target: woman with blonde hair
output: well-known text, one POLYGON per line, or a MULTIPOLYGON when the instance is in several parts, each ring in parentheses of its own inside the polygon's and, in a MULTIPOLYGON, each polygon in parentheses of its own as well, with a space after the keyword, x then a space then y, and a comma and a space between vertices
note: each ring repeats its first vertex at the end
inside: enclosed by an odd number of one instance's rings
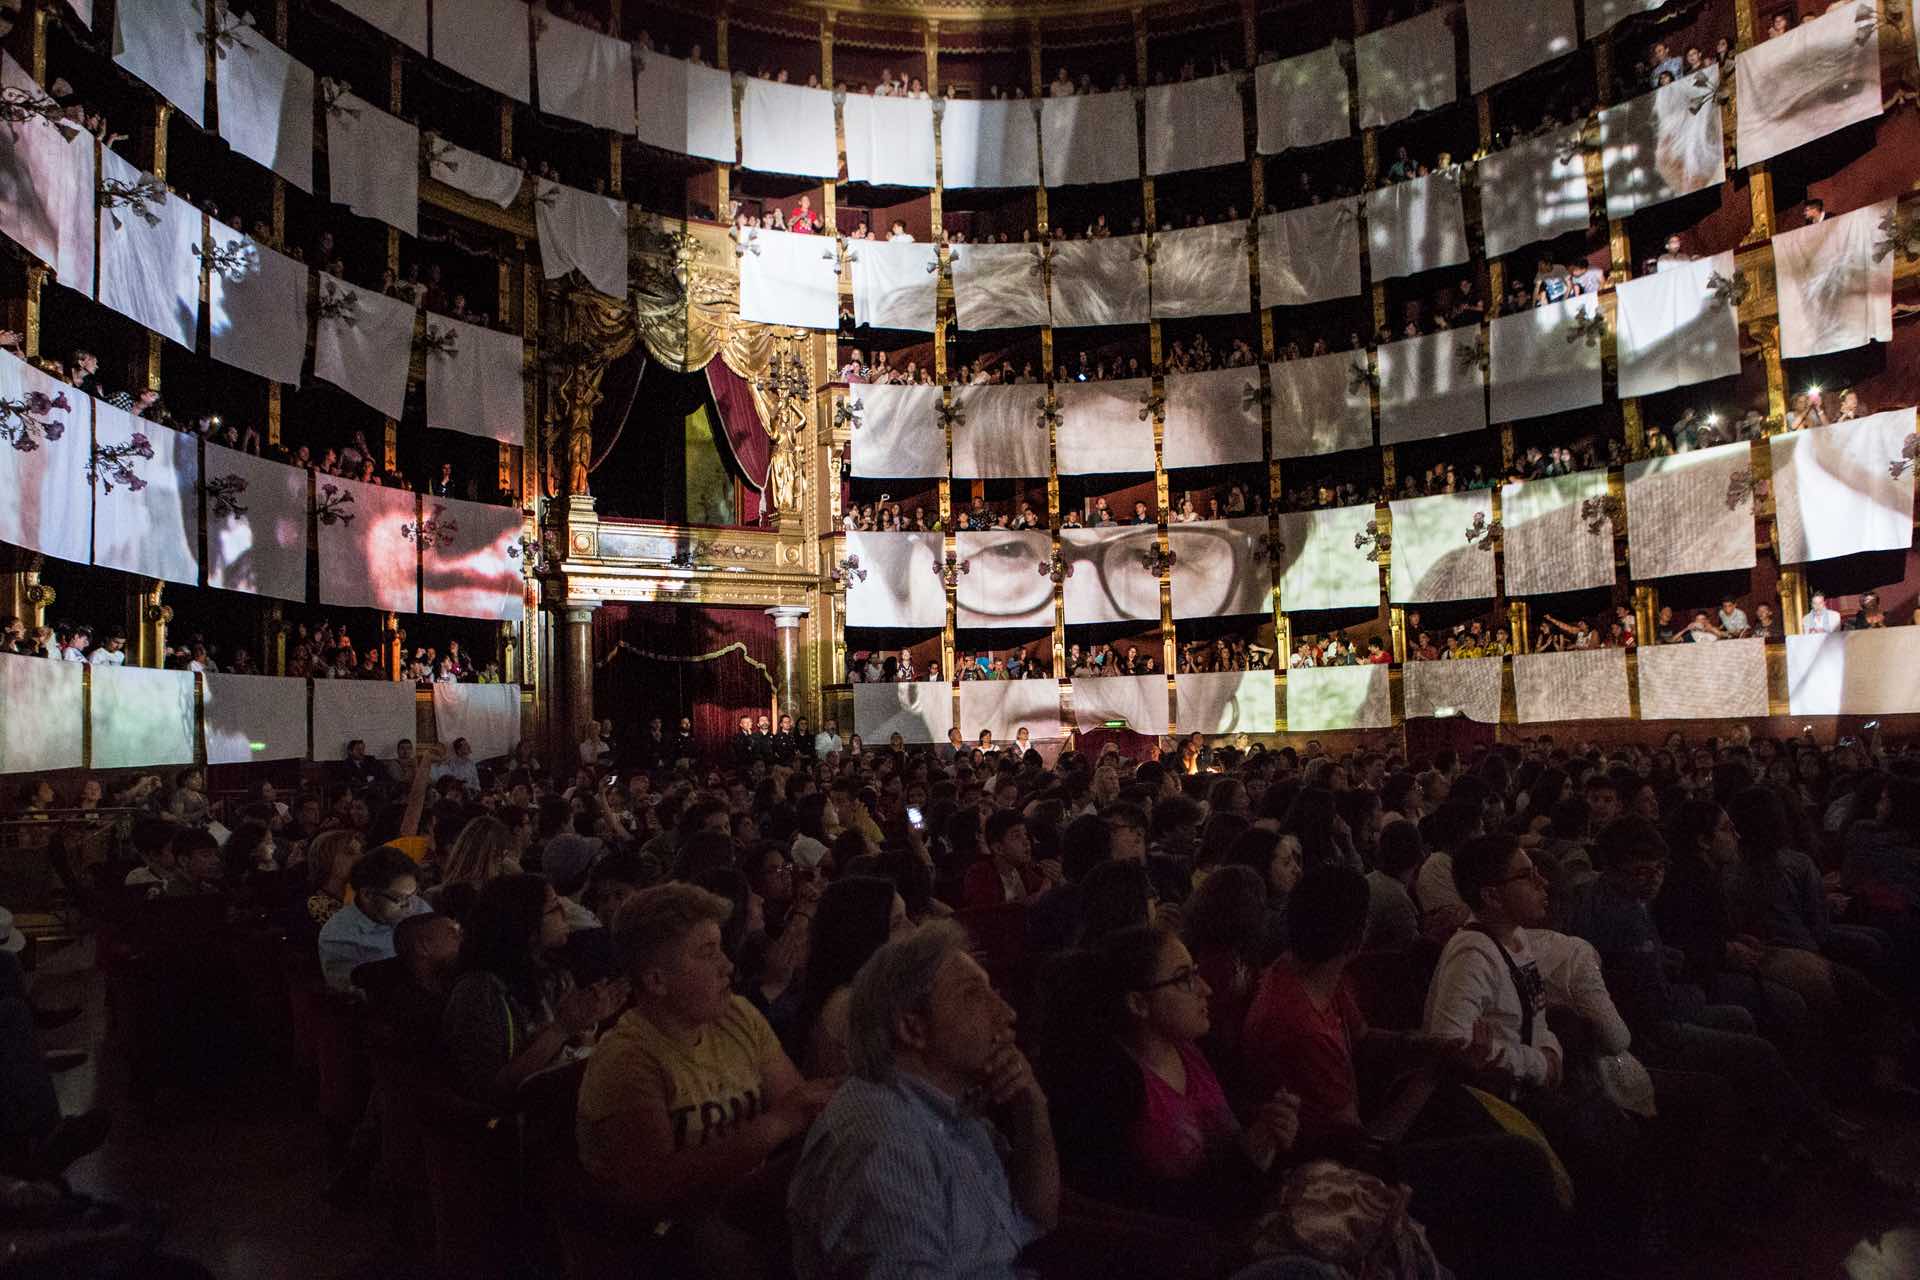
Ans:
POLYGON ((483 885, 503 874, 517 873, 520 869, 512 828, 492 816, 480 816, 469 821, 457 836, 442 863, 441 888, 457 884, 483 885))
POLYGON ((313 837, 306 847, 309 895, 306 900, 305 916, 312 929, 316 930, 346 905, 347 886, 350 873, 364 851, 364 841, 358 832, 343 828, 326 831, 313 837))

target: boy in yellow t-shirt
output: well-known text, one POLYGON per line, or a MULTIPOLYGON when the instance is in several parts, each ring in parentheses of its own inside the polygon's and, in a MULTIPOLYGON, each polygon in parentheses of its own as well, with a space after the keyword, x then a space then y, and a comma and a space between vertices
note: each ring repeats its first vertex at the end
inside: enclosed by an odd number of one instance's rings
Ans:
POLYGON ((719 930, 735 908, 727 899, 690 885, 671 883, 644 890, 623 905, 613 926, 613 947, 634 992, 634 1005, 598 1045, 582 1081, 575 1120, 582 1166, 623 1201, 667 1218, 696 1217, 712 1211, 781 1144, 802 1134, 831 1096, 834 1082, 804 1082, 763 1017, 731 988, 732 969, 719 930))

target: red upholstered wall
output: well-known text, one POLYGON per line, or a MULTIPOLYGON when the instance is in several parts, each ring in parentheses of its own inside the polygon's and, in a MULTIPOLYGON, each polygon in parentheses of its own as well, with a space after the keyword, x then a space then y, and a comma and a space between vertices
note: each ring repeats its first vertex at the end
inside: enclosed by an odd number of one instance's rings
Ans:
POLYGON ((706 607, 660 603, 610 604, 603 605, 594 615, 595 705, 599 716, 612 721, 616 738, 632 740, 652 715, 662 716, 670 733, 679 716, 690 715, 703 759, 720 751, 740 714, 771 714, 773 692, 767 677, 737 652, 715 661, 696 663, 667 662, 618 651, 620 643, 648 653, 682 657, 712 652, 737 642, 771 674, 776 668, 776 637, 772 620, 757 608, 706 607))

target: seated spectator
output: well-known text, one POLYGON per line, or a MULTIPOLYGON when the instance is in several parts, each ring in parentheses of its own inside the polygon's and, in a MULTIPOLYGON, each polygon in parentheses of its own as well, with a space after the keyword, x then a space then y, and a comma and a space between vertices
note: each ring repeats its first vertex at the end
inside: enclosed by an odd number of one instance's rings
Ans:
POLYGON ((443 1041, 462 1091, 477 1101, 504 1105, 531 1076, 565 1061, 587 1046, 592 1032, 626 1003, 625 983, 609 981, 576 990, 567 972, 548 959, 567 943, 568 931, 559 899, 543 876, 515 872, 488 880, 480 890, 464 927, 458 978, 449 995, 443 1019, 443 1041))
POLYGON ((614 924, 614 948, 632 992, 632 1005, 595 1048, 580 1087, 576 1128, 581 1161, 589 1174, 623 1204, 661 1219, 664 1243, 691 1251, 695 1235, 708 1250, 722 1230, 714 1219, 723 1202, 783 1143, 805 1132, 832 1093, 831 1082, 806 1082, 782 1050, 768 1022, 729 986, 733 970, 720 931, 735 910, 729 900, 687 884, 665 884, 642 890, 623 906, 614 924))
POLYGON ((1150 926, 1136 926, 1105 936, 1094 949, 1062 957, 1043 975, 1040 1065, 1056 1113, 1063 1170, 1068 1183, 1082 1193, 1119 1206, 1219 1220, 1243 1215, 1257 1203, 1265 1172, 1292 1147, 1298 1127, 1298 1098, 1279 1090, 1263 1102, 1251 1127, 1242 1130, 1211 1067, 1195 1042, 1209 1030, 1208 987, 1178 936, 1150 926))
POLYGON ((967 868, 962 889, 962 906, 969 909, 1036 901, 1047 889, 1065 880, 1058 862, 1034 863, 1031 837, 1020 813, 1004 809, 995 811, 986 821, 985 834, 986 855, 967 868))
POLYGON ((359 965, 393 957, 393 927, 403 918, 432 910, 418 895, 417 865, 404 853, 388 845, 370 851, 354 864, 348 878, 354 901, 333 913, 320 930, 317 945, 322 975, 328 987, 341 992, 352 991, 351 973, 359 965))
POLYGON ((451 745, 451 755, 432 766, 431 779, 436 785, 446 778, 455 779, 477 794, 483 787, 477 767, 472 755, 471 745, 466 738, 456 738, 451 745))
POLYGON ((797 1280, 920 1275, 1011 1277, 1020 1250, 1053 1226, 1059 1214, 1060 1174, 1046 1100, 1013 1036, 1014 1011, 995 993, 960 927, 936 922, 882 948, 861 968, 848 1003, 852 1074, 814 1126, 790 1183, 788 1207, 797 1280), (983 1112, 1004 1107, 1011 1139, 1005 1142, 983 1112))
POLYGON ((853 977, 873 952, 912 929, 905 902, 890 880, 866 876, 849 876, 829 886, 818 901, 814 930, 815 944, 810 948, 801 990, 801 1006, 792 1032, 801 1067, 809 1079, 838 1079, 852 1070, 848 1038, 848 1005, 853 977))
POLYGON ((1370 900, 1364 941, 1368 949, 1395 950, 1410 946, 1421 936, 1421 919, 1412 895, 1426 852, 1417 824, 1403 819, 1389 822, 1381 829, 1375 868, 1366 874, 1370 900))
POLYGON ((403 918, 394 929, 395 958, 362 966, 354 975, 356 985, 367 994, 370 1006, 370 1033, 377 1050, 422 1066, 438 1065, 441 1032, 447 1000, 458 974, 462 937, 461 924, 448 915, 425 913, 403 918))
POLYGON ((1267 938, 1267 885, 1258 872, 1248 866, 1222 865, 1209 874, 1180 907, 1181 933, 1210 992, 1208 1004, 1210 1028, 1199 1040, 1210 1060, 1226 1064, 1234 1062, 1247 1009, 1252 1000, 1267 938))

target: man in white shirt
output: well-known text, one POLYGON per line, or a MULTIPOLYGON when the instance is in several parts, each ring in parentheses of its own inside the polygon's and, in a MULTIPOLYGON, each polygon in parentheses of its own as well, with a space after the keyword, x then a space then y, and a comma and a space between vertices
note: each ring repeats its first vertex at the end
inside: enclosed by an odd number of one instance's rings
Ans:
POLYGON ((1597 953, 1586 941, 1542 927, 1548 919, 1548 884, 1512 834, 1475 837, 1454 853, 1453 872, 1457 889, 1474 914, 1444 947, 1427 995, 1424 1030, 1432 1036, 1457 1043, 1480 1072, 1479 1084, 1513 1101, 1545 1130, 1588 1204, 1627 1241, 1637 1241, 1650 1198, 1651 1152, 1630 1112, 1655 1115, 1654 1083, 1644 1067, 1627 1052, 1632 1037, 1606 990, 1597 953), (1604 1092, 1562 1089, 1567 1067, 1562 1042, 1547 1024, 1550 1007, 1580 1014, 1593 1041, 1604 1092))
POLYGON ((1726 597, 1722 600, 1719 612, 1719 628, 1726 636, 1736 638, 1744 636, 1750 629, 1749 621, 1745 612, 1732 597, 1726 597))
POLYGON ((1668 236, 1664 245, 1664 251, 1656 260, 1656 272, 1661 273, 1679 268, 1686 265, 1694 260, 1694 256, 1684 251, 1682 237, 1677 234, 1668 236))
POLYGON ((87 660, 91 665, 106 665, 117 666, 124 665, 126 661, 126 636, 121 632, 114 632, 102 646, 97 647, 88 655, 87 660))
POLYGON ((844 744, 839 733, 837 719, 829 719, 823 729, 815 735, 814 744, 816 757, 823 759, 828 755, 843 750, 844 744))
POLYGON ((1812 596, 1810 609, 1801 620, 1801 634, 1824 634, 1838 632, 1843 628, 1840 614, 1827 606, 1826 597, 1823 592, 1815 591, 1812 596))

